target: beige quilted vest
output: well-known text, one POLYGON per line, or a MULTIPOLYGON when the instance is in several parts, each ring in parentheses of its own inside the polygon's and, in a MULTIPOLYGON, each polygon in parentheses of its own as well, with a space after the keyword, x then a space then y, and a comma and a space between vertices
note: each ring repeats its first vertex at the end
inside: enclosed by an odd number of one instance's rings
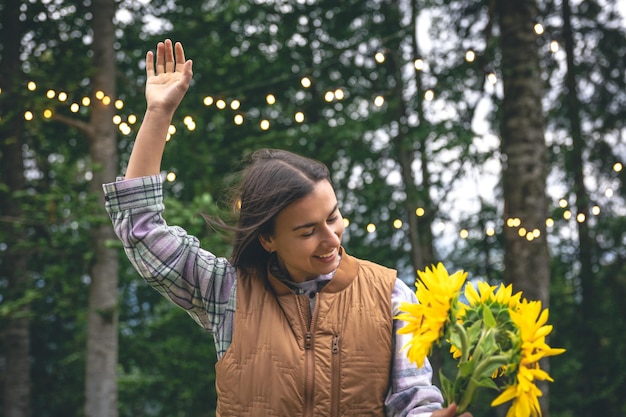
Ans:
POLYGON ((270 416, 290 417, 301 416, 384 416, 383 402, 389 387, 392 350, 392 327, 391 294, 396 280, 396 272, 378 265, 351 257, 344 252, 339 268, 333 278, 317 296, 314 313, 310 313, 309 300, 305 295, 298 296, 270 274, 267 280, 240 276, 237 286, 237 301, 232 344, 216 366, 216 382, 218 397, 217 415, 221 417, 270 416))

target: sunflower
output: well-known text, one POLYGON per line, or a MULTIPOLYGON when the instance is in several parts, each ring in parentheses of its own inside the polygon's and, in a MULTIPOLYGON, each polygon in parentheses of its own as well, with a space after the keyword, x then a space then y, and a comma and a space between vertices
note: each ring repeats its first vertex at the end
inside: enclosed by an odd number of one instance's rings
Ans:
MULTIPOLYGON (((481 309, 488 308, 491 312, 501 330, 497 339, 503 350, 509 349, 507 332, 510 328, 509 310, 516 307, 520 302, 522 294, 521 291, 513 295, 512 285, 505 286, 501 283, 499 287, 491 285, 484 281, 480 281, 476 283, 477 289, 472 285, 469 284, 465 286, 464 294, 469 304, 459 303, 460 309, 458 316, 459 320, 464 326, 468 328, 475 322, 482 319, 484 315, 481 309)), ((455 360, 460 358, 462 353, 457 346, 451 343, 450 352, 455 360)), ((497 374, 501 375, 504 369, 501 369, 497 374)))
POLYGON ((407 355, 410 361, 416 363, 418 367, 422 367, 425 359, 430 352, 433 344, 443 336, 446 326, 456 320, 457 308, 456 306, 460 291, 468 274, 460 270, 450 276, 441 262, 432 268, 426 268, 424 272, 418 271, 419 279, 416 283, 416 296, 419 303, 402 303, 399 309, 405 313, 395 317, 408 323, 398 332, 402 334, 411 334, 412 337, 403 348, 408 349, 407 355))
POLYGON ((542 394, 534 382, 543 380, 554 381, 547 372, 540 369, 539 360, 545 357, 562 354, 566 349, 552 348, 545 341, 547 335, 551 333, 552 325, 546 325, 549 313, 548 309, 542 310, 541 301, 528 301, 524 299, 515 307, 510 309, 509 314, 518 331, 518 338, 519 362, 514 382, 510 385, 492 402, 491 406, 496 406, 512 400, 512 404, 507 413, 507 417, 534 417, 541 416, 541 411, 538 399, 542 394))

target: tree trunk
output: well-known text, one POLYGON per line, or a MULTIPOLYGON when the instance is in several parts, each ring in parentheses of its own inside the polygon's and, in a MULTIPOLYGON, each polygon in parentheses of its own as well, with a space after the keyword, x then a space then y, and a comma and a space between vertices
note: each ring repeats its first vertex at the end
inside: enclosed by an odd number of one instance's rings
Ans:
POLYGON ((0 32, 3 43, 2 59, 0 63, 0 86, 2 93, 0 97, 0 114, 3 119, 0 124, 0 180, 8 189, 0 192, 0 238, 4 238, 7 249, 0 252, 0 282, 8 283, 3 301, 16 302, 16 308, 10 312, 2 337, 4 352, 5 368, 2 377, 3 416, 8 417, 31 417, 30 331, 30 307, 25 295, 30 283, 27 268, 29 256, 24 247, 23 241, 26 237, 22 221, 23 213, 20 201, 15 201, 14 194, 25 189, 24 165, 22 151, 24 140, 23 136, 24 118, 18 109, 22 109, 20 93, 15 87, 24 85, 19 56, 22 33, 22 24, 18 17, 20 2, 15 0, 8 0, 4 6, 0 32))
MULTIPOLYGON (((430 169, 427 148, 428 122, 425 117, 423 109, 423 104, 421 72, 416 69, 414 74, 416 85, 416 111, 420 125, 417 131, 417 138, 409 133, 409 127, 402 120, 409 120, 410 112, 403 93, 407 88, 402 72, 403 65, 401 47, 399 43, 391 42, 392 53, 388 60, 395 79, 395 87, 392 91, 393 100, 396 104, 390 107, 393 120, 397 121, 400 127, 396 136, 391 138, 396 160, 399 165, 406 196, 405 207, 410 245, 410 253, 413 271, 423 270, 436 262, 432 229, 432 222, 435 209, 430 197, 430 169), (417 181, 412 167, 417 155, 420 159, 421 181, 421 192, 417 186, 417 181), (416 210, 419 206, 425 210, 425 215, 420 217, 416 216, 416 210)), ((442 357, 440 349, 434 349, 429 357, 430 362, 433 369, 433 381, 436 385, 440 385, 439 372, 442 366, 442 357)), ((420 56, 418 40, 416 35, 418 10, 415 2, 411 2, 411 10, 412 16, 411 25, 414 29, 411 40, 414 58, 420 56)), ((392 3, 389 15, 393 16, 393 22, 396 27, 401 27, 400 17, 402 12, 398 3, 392 3)))
MULTIPOLYGON (((391 138, 395 158, 399 165, 406 198, 405 206, 411 250, 410 254, 414 271, 421 270, 435 262, 432 228, 432 203, 430 199, 430 174, 428 161, 426 153, 426 134, 428 127, 424 115, 422 106, 423 100, 418 98, 417 112, 420 123, 419 152, 413 140, 413 136, 409 134, 409 128, 404 120, 409 120, 410 113, 403 93, 407 88, 402 72, 402 54, 399 39, 393 39, 388 42, 391 52, 388 57, 388 65, 396 83, 391 92, 394 101, 389 104, 391 118, 400 125, 396 135, 391 138), (420 155, 422 181, 421 185, 422 191, 418 190, 412 166, 418 151, 420 155), (420 218, 415 214, 418 207, 425 208, 426 215, 420 218)), ((403 13, 398 3, 392 3, 387 14, 395 27, 401 27, 400 17, 403 13)), ((419 56, 417 40, 414 34, 411 45, 415 49, 414 56, 419 56)), ((418 90, 421 86, 420 73, 416 72, 415 76, 418 90)), ((413 24, 416 24, 417 9, 413 6, 411 11, 414 15, 413 24)))
MULTIPOLYGON (((585 215, 585 221, 577 221, 578 233, 578 259, 580 267, 579 273, 583 296, 579 312, 580 322, 587 337, 580 341, 587 358, 595 358, 599 353, 600 348, 599 344, 600 336, 597 331, 597 326, 593 324, 595 320, 594 303, 593 240, 588 223, 590 212, 590 199, 584 183, 584 164, 585 138, 583 137, 582 122, 579 110, 582 106, 579 100, 574 59, 574 41, 571 23, 571 8, 569 0, 563 0, 562 5, 563 27, 563 38, 565 46, 567 70, 565 82, 567 94, 565 100, 567 115, 570 125, 570 132, 572 139, 572 145, 566 165, 566 170, 574 180, 573 188, 575 192, 577 215, 585 215)), ((584 372, 590 383, 583 384, 585 390, 584 397, 589 399, 587 413, 582 414, 592 414, 597 410, 602 409, 602 404, 598 404, 599 397, 593 395, 594 380, 604 377, 598 374, 594 361, 585 361, 583 365, 584 372)))
MULTIPOLYGON (((544 136, 545 123, 542 108, 542 84, 537 37, 533 28, 538 13, 535 1, 522 1, 497 0, 496 4, 501 35, 502 75, 504 90, 501 123, 501 144, 503 163, 503 171, 505 259, 505 279, 512 284, 515 291, 521 290, 528 299, 541 300, 544 306, 548 306, 550 269, 545 223, 548 214, 546 193, 547 161, 547 149, 544 136), (520 225, 507 226, 508 219, 520 219, 520 225), (540 235, 531 235, 536 230, 540 235)), ((544 417, 548 415, 548 399, 547 384, 537 384, 544 394, 540 399, 544 417)))
MULTIPOLYGON (((118 353, 118 312, 117 308, 118 256, 117 251, 107 247, 106 242, 115 238, 113 231, 108 221, 104 221, 92 230, 95 257, 90 271, 91 279, 89 299, 86 377, 86 394, 85 413, 86 417, 114 417, 118 416, 117 403, 117 385, 116 372, 118 353)), ((114 180, 118 169, 117 156, 117 135, 116 128, 112 120, 115 110, 112 102, 108 104, 95 98, 92 100, 91 117, 89 127, 90 155, 93 165, 93 178, 91 182, 91 192, 98 196, 101 208, 104 204, 101 184, 114 180)), ((95 73, 92 80, 93 92, 101 91, 107 96, 114 100, 116 96, 116 73, 114 43, 115 39, 113 19, 116 8, 115 0, 94 0, 92 4, 93 10, 93 48, 95 73)))

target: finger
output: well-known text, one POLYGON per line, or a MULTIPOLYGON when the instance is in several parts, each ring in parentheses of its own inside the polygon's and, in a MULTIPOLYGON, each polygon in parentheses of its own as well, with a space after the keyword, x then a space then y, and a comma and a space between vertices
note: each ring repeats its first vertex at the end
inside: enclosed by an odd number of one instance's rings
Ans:
POLYGON ((176 42, 175 46, 176 64, 176 69, 181 71, 183 70, 186 63, 184 51, 183 47, 181 42, 176 42))
POLYGON ((163 42, 159 42, 157 45, 156 60, 156 74, 158 75, 164 72, 165 70, 165 56, 164 58, 165 52, 165 46, 163 42))
POLYGON ((146 53, 146 75, 148 78, 154 76, 154 54, 151 50, 146 53))
POLYGON ((174 55, 172 42, 170 39, 166 39, 165 44, 165 71, 168 72, 173 72, 175 67, 174 59, 174 55))

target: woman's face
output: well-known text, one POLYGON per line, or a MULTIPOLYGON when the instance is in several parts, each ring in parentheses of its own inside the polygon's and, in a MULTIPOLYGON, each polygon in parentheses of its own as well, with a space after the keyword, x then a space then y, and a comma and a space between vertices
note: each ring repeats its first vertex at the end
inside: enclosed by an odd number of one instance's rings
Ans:
POLYGON ((262 246, 269 252, 275 251, 280 264, 290 275, 294 281, 299 282, 314 279, 319 275, 331 273, 337 268, 340 260, 339 253, 344 226, 343 219, 339 211, 335 194, 331 184, 324 180, 315 184, 314 188, 311 193, 285 207, 277 216, 275 222, 275 229, 273 235, 260 238, 262 246))

